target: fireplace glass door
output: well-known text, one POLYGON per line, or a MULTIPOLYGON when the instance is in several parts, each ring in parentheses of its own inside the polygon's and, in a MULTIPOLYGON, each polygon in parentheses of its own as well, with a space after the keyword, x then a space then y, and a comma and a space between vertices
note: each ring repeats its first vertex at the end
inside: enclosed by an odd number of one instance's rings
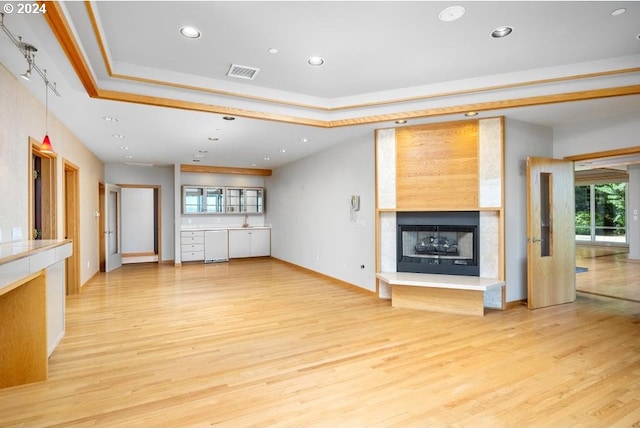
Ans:
POLYGON ((477 238, 477 226, 445 225, 400 225, 399 236, 400 240, 398 247, 398 271, 425 273, 453 274, 462 275, 478 275, 477 238))

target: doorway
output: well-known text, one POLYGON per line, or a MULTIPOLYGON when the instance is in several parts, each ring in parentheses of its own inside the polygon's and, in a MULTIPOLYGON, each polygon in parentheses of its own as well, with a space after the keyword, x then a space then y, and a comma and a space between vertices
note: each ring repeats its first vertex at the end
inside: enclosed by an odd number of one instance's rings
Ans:
POLYGON ((120 184, 122 195, 122 264, 152 262, 157 263, 161 262, 161 187, 157 185, 138 185, 120 184))
POLYGON ((40 143, 36 140, 30 137, 29 140, 29 183, 28 187, 29 191, 29 236, 23 237, 22 238, 37 240, 42 239, 57 239, 56 216, 57 212, 56 207, 56 191, 57 187, 56 178, 56 157, 55 153, 45 153, 40 150, 40 143))
POLYGON ((640 302, 640 261, 629 259, 630 245, 635 244, 629 235, 632 217, 628 208, 633 192, 638 193, 637 188, 629 187, 629 166, 640 164, 640 147, 593 153, 566 158, 575 162, 576 192, 576 287, 578 292, 631 301, 640 302))

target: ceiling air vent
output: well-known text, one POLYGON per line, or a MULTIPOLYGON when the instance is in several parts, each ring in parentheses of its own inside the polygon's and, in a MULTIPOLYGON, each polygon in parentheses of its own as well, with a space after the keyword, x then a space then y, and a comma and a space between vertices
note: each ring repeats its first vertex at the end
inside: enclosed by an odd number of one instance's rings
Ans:
POLYGON ((241 65, 233 64, 232 63, 226 76, 239 78, 244 79, 253 80, 259 71, 260 69, 241 65))

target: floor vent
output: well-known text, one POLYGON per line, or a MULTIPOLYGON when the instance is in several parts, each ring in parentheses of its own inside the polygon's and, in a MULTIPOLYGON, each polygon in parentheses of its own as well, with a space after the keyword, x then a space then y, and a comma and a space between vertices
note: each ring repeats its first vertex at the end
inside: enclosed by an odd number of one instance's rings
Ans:
POLYGON ((253 80, 259 71, 260 69, 241 65, 232 64, 229 69, 227 76, 251 80, 253 80))

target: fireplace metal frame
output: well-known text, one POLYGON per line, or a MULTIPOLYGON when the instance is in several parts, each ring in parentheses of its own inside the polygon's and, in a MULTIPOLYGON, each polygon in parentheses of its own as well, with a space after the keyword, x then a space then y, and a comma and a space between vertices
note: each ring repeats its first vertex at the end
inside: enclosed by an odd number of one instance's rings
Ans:
POLYGON ((396 213, 397 232, 397 247, 396 252, 397 272, 407 272, 441 274, 472 276, 480 276, 480 265, 479 248, 480 236, 479 211, 438 211, 436 212, 400 212, 396 213), (402 235, 402 226, 426 226, 431 227, 435 226, 456 227, 462 226, 466 227, 470 227, 474 228, 473 251, 476 263, 474 266, 469 265, 435 264, 403 262, 402 235))

